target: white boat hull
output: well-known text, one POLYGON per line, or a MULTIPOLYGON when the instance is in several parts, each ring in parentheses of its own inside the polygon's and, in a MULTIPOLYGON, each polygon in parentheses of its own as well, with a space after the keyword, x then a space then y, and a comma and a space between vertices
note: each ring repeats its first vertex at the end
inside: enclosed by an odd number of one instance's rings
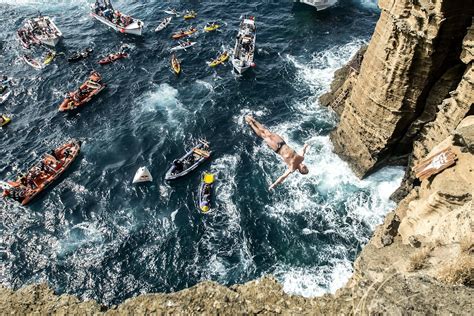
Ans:
POLYGON ((256 29, 254 20, 244 19, 241 23, 233 53, 232 64, 234 69, 238 74, 242 74, 250 68, 254 67, 254 57, 256 41, 256 29), (248 37, 251 36, 251 43, 252 49, 245 54, 242 54, 241 52, 243 44, 241 41, 241 37, 248 37), (242 25, 253 25, 253 32, 249 33, 248 28, 242 28, 242 25))
POLYGON ((319 11, 324 10, 335 5, 337 2, 337 0, 293 0, 295 1, 293 2, 306 4, 314 7, 319 11))
POLYGON ((43 44, 51 47, 55 47, 59 42, 61 39, 63 35, 62 33, 50 17, 45 17, 43 18, 49 20, 49 22, 51 26, 56 32, 57 33, 55 36, 43 37, 37 37, 39 41, 43 44))
POLYGON ((185 50, 189 48, 191 48, 197 43, 195 42, 190 42, 192 43, 188 46, 184 47, 180 46, 176 46, 172 48, 170 48, 171 53, 172 52, 181 50, 185 50))
POLYGON ((155 30, 155 32, 158 32, 164 29, 170 24, 171 20, 171 18, 167 19, 158 26, 155 30))
POLYGON ((113 23, 107 19, 98 15, 93 12, 91 12, 91 16, 106 25, 118 32, 128 34, 136 35, 141 36, 144 25, 142 21, 140 20, 134 19, 134 22, 126 27, 122 27, 117 25, 113 23))
POLYGON ((247 70, 252 67, 249 66, 251 65, 242 65, 241 61, 237 59, 233 59, 232 61, 233 67, 236 72, 240 74, 242 74, 247 70))
POLYGON ((12 91, 10 90, 1 96, 0 97, 0 104, 4 103, 9 97, 11 95, 12 91))
POLYGON ((38 70, 42 69, 44 67, 39 61, 35 60, 33 60, 31 61, 24 57, 23 56, 23 60, 29 65, 34 68, 38 70))
POLYGON ((42 44, 52 47, 55 47, 58 43, 60 40, 59 36, 54 38, 44 39, 39 39, 42 44))
POLYGON ((57 26, 50 17, 46 16, 40 16, 40 17, 29 20, 25 23, 25 29, 29 30, 33 39, 35 44, 41 44, 52 47, 55 47, 61 39, 63 35, 57 26), (45 32, 34 31, 34 29, 49 29, 45 32))

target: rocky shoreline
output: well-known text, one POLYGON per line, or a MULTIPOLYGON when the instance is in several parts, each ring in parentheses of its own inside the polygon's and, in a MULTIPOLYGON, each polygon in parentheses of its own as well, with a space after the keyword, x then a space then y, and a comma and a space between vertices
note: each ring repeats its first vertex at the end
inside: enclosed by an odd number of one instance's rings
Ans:
POLYGON ((94 301, 83 302, 70 295, 58 296, 44 284, 27 286, 16 291, 0 286, 0 310, 10 314, 79 314, 83 315, 114 314, 126 315, 139 314, 345 314, 444 314, 469 315, 474 309, 474 208, 473 204, 474 182, 474 1, 380 0, 381 16, 369 45, 358 53, 348 65, 336 72, 331 91, 320 98, 321 104, 332 107, 340 117, 340 123, 331 136, 335 152, 348 161, 357 175, 363 177, 388 164, 406 164, 407 170, 401 188, 392 196, 398 203, 397 208, 388 214, 354 264, 354 273, 349 282, 334 295, 310 298, 285 294, 280 284, 270 276, 243 284, 227 287, 211 282, 203 282, 191 288, 170 294, 148 294, 129 299, 117 306, 105 307, 94 301), (450 150, 456 158, 454 164, 420 181, 415 169, 426 157, 434 157, 444 150, 450 150))

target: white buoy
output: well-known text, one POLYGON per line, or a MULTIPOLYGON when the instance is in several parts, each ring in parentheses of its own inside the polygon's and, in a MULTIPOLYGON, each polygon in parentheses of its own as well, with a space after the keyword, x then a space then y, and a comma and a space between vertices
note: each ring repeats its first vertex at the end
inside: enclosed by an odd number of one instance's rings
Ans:
POLYGON ((152 175, 151 174, 149 170, 145 167, 140 167, 137 171, 133 179, 133 184, 138 183, 146 182, 150 182, 153 181, 152 175))

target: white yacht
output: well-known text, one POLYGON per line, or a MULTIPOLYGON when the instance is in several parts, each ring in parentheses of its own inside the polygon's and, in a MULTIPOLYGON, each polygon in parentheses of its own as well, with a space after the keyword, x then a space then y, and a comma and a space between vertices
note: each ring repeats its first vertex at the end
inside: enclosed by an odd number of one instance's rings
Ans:
POLYGON ((314 7, 319 11, 326 9, 336 4, 337 2, 337 0, 293 0, 295 1, 293 2, 306 4, 314 7))
POLYGON ((93 4, 91 6, 91 16, 106 25, 119 32, 124 33, 135 35, 142 35, 142 31, 144 27, 144 24, 141 20, 133 18, 124 14, 113 8, 109 0, 98 0, 93 4))
POLYGON ((46 45, 54 48, 63 36, 62 32, 59 29, 51 18, 47 16, 39 16, 39 17, 32 19, 27 22, 29 24, 33 34, 40 42, 46 45))
POLYGON ((39 17, 33 18, 26 21, 23 28, 20 28, 17 32, 20 41, 25 48, 29 48, 33 45, 43 44, 51 47, 55 47, 62 37, 63 35, 62 33, 50 17, 40 15, 39 17))
POLYGON ((251 67, 255 67, 254 58, 255 47, 256 39, 256 33, 255 18, 253 17, 245 18, 245 16, 240 24, 240 28, 236 40, 236 42, 233 54, 232 63, 235 71, 241 74, 251 67))

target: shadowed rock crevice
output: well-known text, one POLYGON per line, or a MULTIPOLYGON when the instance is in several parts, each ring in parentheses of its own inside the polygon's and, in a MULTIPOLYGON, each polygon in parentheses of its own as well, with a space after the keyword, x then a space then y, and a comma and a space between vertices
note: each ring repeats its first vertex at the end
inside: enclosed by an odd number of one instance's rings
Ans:
POLYGON ((382 10, 380 18, 362 63, 360 73, 353 84, 352 92, 345 102, 338 127, 331 135, 335 152, 348 162, 358 176, 364 177, 388 162, 392 163, 393 159, 410 153, 413 141, 425 124, 433 120, 433 104, 447 97, 447 90, 455 88, 460 82, 460 74, 467 64, 460 65, 460 56, 467 27, 471 24, 474 11, 471 1, 439 1, 435 3, 428 1, 379 1, 382 10), (441 84, 443 80, 449 80, 449 84, 441 84))

